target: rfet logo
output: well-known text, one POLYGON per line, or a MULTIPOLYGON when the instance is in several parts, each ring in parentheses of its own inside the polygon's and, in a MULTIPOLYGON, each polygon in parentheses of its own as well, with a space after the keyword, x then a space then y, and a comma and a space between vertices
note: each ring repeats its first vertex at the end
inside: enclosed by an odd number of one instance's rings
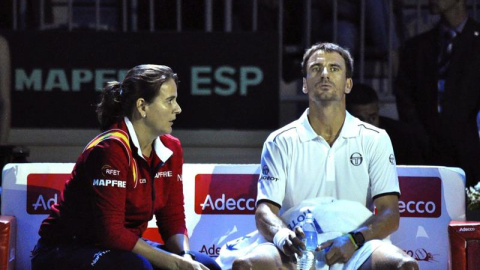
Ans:
POLYGON ((199 174, 195 176, 195 212, 198 214, 254 214, 255 210, 255 203, 257 192, 257 183, 259 175, 255 174, 199 174))
POLYGON ((27 206, 26 204, 27 213, 32 214, 49 214, 50 209, 53 204, 57 203, 64 188, 66 180, 70 177, 70 174, 29 174, 27 177, 27 206))
POLYGON ((412 217, 433 218, 441 217, 441 179, 437 177, 399 177, 399 180, 401 195, 399 202, 399 208, 401 217, 412 217))

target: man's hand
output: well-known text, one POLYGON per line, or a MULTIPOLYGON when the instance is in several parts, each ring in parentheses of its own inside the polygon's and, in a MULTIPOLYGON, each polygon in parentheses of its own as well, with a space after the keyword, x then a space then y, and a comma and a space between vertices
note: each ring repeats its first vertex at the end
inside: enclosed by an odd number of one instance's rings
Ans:
POLYGON ((300 256, 305 248, 305 245, 301 239, 305 236, 301 228, 297 227, 294 232, 285 227, 281 229, 276 233, 274 237, 273 242, 285 255, 290 256, 294 256, 294 254, 298 254, 300 256))
POLYGON ((331 240, 325 242, 320 245, 320 250, 325 250, 325 260, 327 264, 331 266, 336 263, 346 263, 352 256, 356 249, 355 245, 353 244, 348 235, 344 235, 331 240))
POLYGON ((189 254, 186 254, 182 255, 182 257, 188 260, 193 261, 194 261, 193 256, 189 254))

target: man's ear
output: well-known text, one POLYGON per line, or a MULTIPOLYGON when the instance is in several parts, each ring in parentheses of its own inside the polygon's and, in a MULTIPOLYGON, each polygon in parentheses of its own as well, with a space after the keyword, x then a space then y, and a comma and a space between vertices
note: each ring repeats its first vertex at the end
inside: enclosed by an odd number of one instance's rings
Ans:
POLYGON ((303 93, 307 94, 308 92, 307 87, 307 83, 305 78, 303 78, 302 91, 303 93))
POLYGON ((353 82, 352 78, 347 78, 345 88, 345 94, 349 94, 350 93, 353 86, 353 82))

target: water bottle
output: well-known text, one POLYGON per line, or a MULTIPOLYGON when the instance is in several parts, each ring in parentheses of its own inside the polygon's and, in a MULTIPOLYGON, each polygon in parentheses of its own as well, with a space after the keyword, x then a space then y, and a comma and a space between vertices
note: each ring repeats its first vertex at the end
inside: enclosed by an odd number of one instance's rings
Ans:
POLYGON ((313 221, 313 217, 312 213, 307 213, 305 222, 302 226, 303 231, 306 237, 302 239, 306 247, 306 251, 303 251, 302 255, 297 261, 297 270, 309 270, 315 263, 315 257, 314 253, 317 246, 317 233, 313 221))

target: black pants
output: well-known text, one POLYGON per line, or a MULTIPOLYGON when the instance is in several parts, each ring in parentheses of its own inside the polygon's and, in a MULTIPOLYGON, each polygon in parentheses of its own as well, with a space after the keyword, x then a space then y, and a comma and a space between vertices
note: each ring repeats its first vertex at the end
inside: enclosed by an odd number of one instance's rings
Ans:
MULTIPOLYGON (((83 269, 120 270, 156 270, 148 260, 142 256, 129 251, 108 249, 75 243, 64 244, 52 246, 46 244, 40 238, 32 254, 32 270, 78 270, 83 269)), ((215 261, 207 255, 199 252, 193 252, 195 256, 195 260, 203 264, 210 269, 220 270, 221 269, 215 261)), ((163 249, 164 246, 148 240, 144 240, 155 248, 163 249)))

